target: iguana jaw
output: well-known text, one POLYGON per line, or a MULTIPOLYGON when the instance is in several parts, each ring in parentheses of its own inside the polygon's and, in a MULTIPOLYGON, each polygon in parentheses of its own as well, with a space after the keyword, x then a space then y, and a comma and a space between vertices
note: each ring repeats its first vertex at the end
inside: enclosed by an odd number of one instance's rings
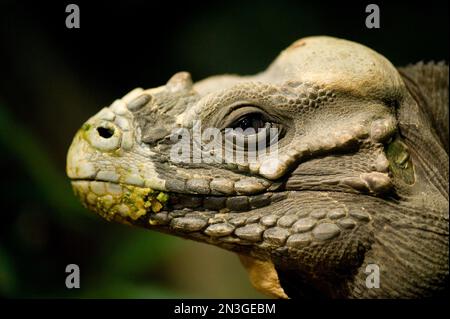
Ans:
POLYGON ((266 206, 243 211, 215 211, 202 207, 192 208, 182 207, 174 208, 177 204, 169 203, 174 194, 168 194, 169 201, 164 193, 145 188, 106 182, 77 180, 72 182, 75 193, 86 207, 108 220, 159 231, 215 245, 233 251, 265 260, 274 260, 283 251, 290 251, 282 258, 308 264, 304 259, 309 254, 319 252, 323 245, 335 245, 339 247, 349 245, 347 249, 357 249, 347 242, 359 233, 363 234, 359 237, 362 242, 367 233, 365 229, 372 221, 372 215, 377 213, 373 207, 357 204, 355 199, 363 195, 338 192, 310 191, 273 192, 269 210, 266 206))
POLYGON ((267 206, 286 198, 288 192, 268 192, 251 196, 216 196, 184 194, 154 190, 150 188, 107 181, 75 179, 71 182, 75 193, 88 209, 97 213, 108 220, 127 220, 133 225, 139 218, 141 226, 144 219, 152 226, 164 223, 166 214, 181 216, 190 213, 197 213, 212 216, 224 215, 228 213, 237 213, 267 206))

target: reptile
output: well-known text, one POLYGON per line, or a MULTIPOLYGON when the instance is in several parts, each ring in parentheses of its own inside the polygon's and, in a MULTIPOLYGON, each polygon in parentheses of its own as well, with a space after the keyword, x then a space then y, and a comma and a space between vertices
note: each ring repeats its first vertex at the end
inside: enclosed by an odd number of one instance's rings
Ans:
POLYGON ((327 36, 301 38, 281 52, 264 72, 248 76, 228 74, 210 77, 194 83, 188 72, 179 72, 172 76, 165 85, 145 90, 137 88, 101 110, 87 121, 76 134, 67 155, 67 172, 75 193, 86 207, 108 220, 158 231, 209 244, 237 253, 248 272, 251 283, 260 291, 277 298, 417 298, 443 296, 448 292, 448 211, 448 65, 444 62, 419 63, 397 68, 382 55, 361 44, 327 36), (231 140, 226 129, 232 129, 231 142, 232 150, 248 156, 244 160, 232 159, 206 162, 202 156, 219 152, 223 144, 215 148, 207 146, 213 139, 202 135, 196 141, 201 161, 194 161, 195 154, 189 154, 181 160, 175 156, 183 147, 194 148, 183 136, 199 129, 216 128, 223 140, 231 140), (263 155, 250 162, 250 138, 266 141, 263 155), (371 286, 372 275, 377 275, 380 283, 371 286), (267 128, 275 129, 276 137, 270 138, 267 128))

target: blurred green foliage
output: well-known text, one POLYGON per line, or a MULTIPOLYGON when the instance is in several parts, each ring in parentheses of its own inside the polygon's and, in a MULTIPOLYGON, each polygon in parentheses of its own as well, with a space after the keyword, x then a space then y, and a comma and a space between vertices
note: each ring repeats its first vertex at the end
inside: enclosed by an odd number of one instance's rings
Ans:
MULTIPOLYGON (((96 268, 89 276, 92 280, 94 289, 75 291, 74 295, 61 286, 59 290, 47 292, 48 296, 95 297, 134 297, 138 298, 161 297, 174 297, 175 293, 156 284, 134 283, 125 279, 131 275, 144 272, 156 266, 163 259, 166 252, 170 250, 174 242, 171 237, 163 237, 157 234, 138 231, 114 238, 108 236, 99 249, 100 255, 94 256, 96 268)), ((55 169, 41 144, 25 127, 18 124, 6 110, 3 103, 0 107, 0 142, 2 153, 13 154, 27 175, 31 177, 31 181, 35 186, 39 200, 48 204, 49 210, 53 215, 45 217, 61 226, 64 232, 84 233, 85 236, 90 229, 94 235, 97 222, 90 218, 73 195, 68 181, 63 174, 55 169)), ((37 275, 31 267, 40 260, 33 260, 33 253, 27 256, 32 250, 24 250, 21 246, 20 238, 21 234, 12 234, 18 242, 13 244, 16 248, 12 251, 0 245, 0 293, 9 296, 36 296, 43 297, 42 291, 21 281, 27 279, 33 282, 33 277, 37 275), (14 263, 20 260, 27 260, 27 264, 31 266, 25 276, 20 276, 16 271, 17 267, 14 263), (14 257, 17 253, 22 254, 19 259, 14 257)), ((23 236, 31 236, 27 240, 37 241, 33 234, 28 232, 23 236)), ((27 227, 24 225, 12 225, 18 228, 27 227)), ((21 196, 28 196, 25 191, 21 196)), ((82 283, 89 285, 89 281, 82 283)), ((22 223, 19 217, 18 224, 22 223)), ((71 247, 62 247, 67 250, 71 247)), ((43 291, 49 290, 47 286, 43 291)))

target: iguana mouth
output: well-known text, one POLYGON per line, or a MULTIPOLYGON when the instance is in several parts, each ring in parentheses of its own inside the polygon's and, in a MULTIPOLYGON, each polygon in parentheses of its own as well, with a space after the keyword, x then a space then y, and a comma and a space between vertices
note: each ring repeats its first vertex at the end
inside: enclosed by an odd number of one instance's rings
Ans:
POLYGON ((121 219, 121 221, 127 220, 132 223, 139 219, 148 219, 149 224, 154 225, 165 221, 165 216, 169 213, 173 216, 180 216, 194 212, 209 214, 218 214, 243 212, 267 206, 286 198, 288 192, 266 192, 251 196, 243 195, 236 196, 191 194, 161 191, 134 185, 94 179, 72 179, 72 186, 75 193, 87 208, 97 213, 107 220, 121 219))

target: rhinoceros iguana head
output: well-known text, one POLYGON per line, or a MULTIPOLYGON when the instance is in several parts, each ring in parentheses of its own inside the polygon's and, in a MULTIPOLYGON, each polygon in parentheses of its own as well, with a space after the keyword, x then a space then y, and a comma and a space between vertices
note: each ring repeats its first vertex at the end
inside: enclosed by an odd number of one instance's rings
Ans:
POLYGON ((264 72, 251 76, 221 75, 193 83, 188 72, 177 73, 165 85, 148 90, 136 89, 104 108, 85 123, 76 135, 68 153, 67 172, 76 193, 86 207, 107 219, 151 229, 218 246, 238 253, 249 272, 252 283, 260 290, 277 297, 420 297, 438 294, 448 285, 448 69, 444 64, 420 64, 398 70, 383 56, 360 44, 328 37, 312 37, 299 40, 283 51, 264 72))

